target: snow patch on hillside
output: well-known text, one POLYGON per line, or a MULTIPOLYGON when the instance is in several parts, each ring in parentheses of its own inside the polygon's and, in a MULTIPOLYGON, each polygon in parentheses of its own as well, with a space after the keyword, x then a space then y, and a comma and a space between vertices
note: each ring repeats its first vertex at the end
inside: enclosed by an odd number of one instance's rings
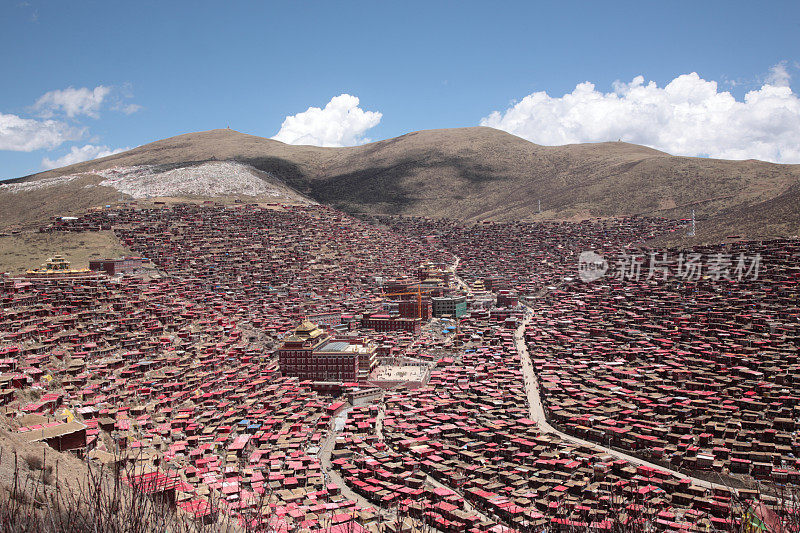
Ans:
POLYGON ((86 188, 101 186, 109 187, 138 199, 157 197, 171 197, 194 196, 208 197, 225 196, 240 196, 269 197, 279 201, 284 200, 303 203, 314 203, 283 184, 268 173, 260 171, 248 165, 231 161, 214 161, 180 168, 166 169, 162 166, 142 165, 112 168, 18 183, 0 184, 0 192, 16 193, 53 187, 65 184, 79 178, 103 179, 98 183, 85 184, 86 188))
POLYGON ((295 198, 296 196, 288 189, 268 182, 258 177, 254 168, 237 162, 221 161, 204 163, 199 165, 168 170, 162 170, 157 167, 146 165, 127 167, 118 167, 94 172, 105 179, 97 185, 110 187, 136 198, 185 196, 189 195, 206 196, 242 195, 284 197, 295 198))
POLYGON ((14 183, 0 184, 0 192, 6 191, 14 193, 36 190, 55 186, 69 182, 83 176, 79 175, 68 175, 59 177, 47 178, 33 181, 14 183))

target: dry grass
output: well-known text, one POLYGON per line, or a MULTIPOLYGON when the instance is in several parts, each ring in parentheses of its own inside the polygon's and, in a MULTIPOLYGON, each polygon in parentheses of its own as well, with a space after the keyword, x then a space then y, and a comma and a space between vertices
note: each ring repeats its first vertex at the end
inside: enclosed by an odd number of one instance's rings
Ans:
POLYGON ((661 237, 652 244, 659 246, 685 247, 694 245, 746 240, 770 239, 778 237, 800 237, 800 184, 796 184, 775 198, 742 206, 733 207, 711 217, 697 221, 696 236, 690 237, 683 231, 661 237))
POLYGON ((81 214, 91 207, 114 203, 127 197, 108 187, 97 187, 85 188, 86 185, 93 185, 100 182, 102 178, 95 176, 87 176, 57 186, 27 191, 12 193, 0 190, 0 231, 13 227, 26 228, 35 228, 48 222, 50 216, 61 216, 81 214))
POLYGON ((120 244, 112 231, 97 231, 77 233, 68 232, 42 233, 27 232, 0 238, 0 272, 19 274, 24 273, 27 269, 39 267, 49 258, 57 254, 63 255, 71 264, 73 268, 86 268, 90 259, 131 255, 130 250, 120 244))

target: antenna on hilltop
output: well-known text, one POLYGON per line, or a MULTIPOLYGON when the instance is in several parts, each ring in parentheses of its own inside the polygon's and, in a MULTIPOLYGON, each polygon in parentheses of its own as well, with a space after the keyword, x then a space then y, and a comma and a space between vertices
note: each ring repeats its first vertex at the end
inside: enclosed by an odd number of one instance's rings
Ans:
POLYGON ((688 234, 689 237, 693 237, 696 235, 696 231, 695 212, 693 208, 692 213, 692 224, 690 232, 688 234))

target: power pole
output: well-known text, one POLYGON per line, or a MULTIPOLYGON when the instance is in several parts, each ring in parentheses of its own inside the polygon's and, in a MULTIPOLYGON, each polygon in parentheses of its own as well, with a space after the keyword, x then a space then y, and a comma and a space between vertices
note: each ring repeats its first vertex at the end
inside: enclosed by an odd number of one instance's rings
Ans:
POLYGON ((693 208, 692 213, 692 224, 690 232, 688 234, 689 237, 693 237, 696 235, 696 231, 695 212, 693 208))

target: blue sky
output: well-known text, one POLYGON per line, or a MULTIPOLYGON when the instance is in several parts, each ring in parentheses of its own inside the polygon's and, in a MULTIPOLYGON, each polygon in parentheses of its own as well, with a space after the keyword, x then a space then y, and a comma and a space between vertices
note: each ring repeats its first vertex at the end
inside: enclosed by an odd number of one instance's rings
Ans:
POLYGON ((768 2, 763 7, 743 2, 554 2, 550 3, 428 2, 81 2, 5 0, 0 8, 0 73, 0 177, 8 178, 37 172, 75 150, 73 160, 188 132, 226 127, 261 136, 275 136, 288 116, 297 115, 278 139, 312 144, 345 145, 391 137, 420 129, 492 125, 543 144, 624 139, 680 154, 800 162, 796 149, 800 127, 800 105, 792 87, 800 58, 800 2, 768 2), (326 112, 303 114, 310 106, 322 108, 342 93, 357 97, 337 100, 326 112), (760 104, 744 103, 749 91, 760 104), (673 91, 663 90, 677 79, 673 91))

